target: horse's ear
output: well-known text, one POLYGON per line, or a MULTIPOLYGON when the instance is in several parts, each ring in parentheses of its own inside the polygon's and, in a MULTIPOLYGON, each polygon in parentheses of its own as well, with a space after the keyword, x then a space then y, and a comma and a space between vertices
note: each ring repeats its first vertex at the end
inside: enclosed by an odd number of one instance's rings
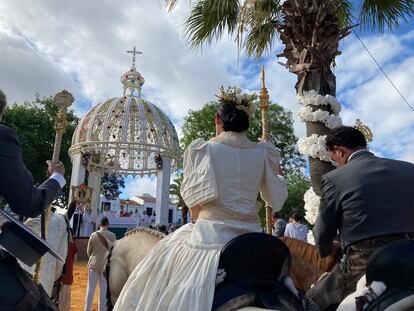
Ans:
POLYGON ((72 217, 74 213, 76 208, 77 202, 78 201, 74 200, 69 204, 66 214, 66 215, 69 220, 71 220, 72 217))

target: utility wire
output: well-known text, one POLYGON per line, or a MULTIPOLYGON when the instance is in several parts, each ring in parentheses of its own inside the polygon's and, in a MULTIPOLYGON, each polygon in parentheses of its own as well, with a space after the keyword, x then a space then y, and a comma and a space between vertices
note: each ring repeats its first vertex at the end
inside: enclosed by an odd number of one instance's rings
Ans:
POLYGON ((395 85, 391 79, 377 61, 364 43, 355 31, 353 33, 361 43, 369 55, 381 71, 388 80, 393 87, 413 112, 414 110, 413 106, 410 105, 408 101, 405 97, 399 90, 396 85, 395 85))

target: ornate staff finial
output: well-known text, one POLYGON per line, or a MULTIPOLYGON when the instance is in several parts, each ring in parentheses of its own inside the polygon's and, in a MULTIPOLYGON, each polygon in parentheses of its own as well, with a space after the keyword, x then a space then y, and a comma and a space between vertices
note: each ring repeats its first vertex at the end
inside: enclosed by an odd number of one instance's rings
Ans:
POLYGON ((140 51, 137 51, 135 46, 134 45, 133 50, 128 50, 125 52, 133 54, 132 55, 132 65, 131 67, 135 68, 136 53, 137 54, 144 54, 140 51))
POLYGON ((261 75, 262 89, 266 89, 265 82, 265 74, 264 67, 265 66, 261 65, 261 75))
POLYGON ((355 128, 361 132, 364 136, 367 142, 372 142, 373 138, 373 134, 372 132, 368 126, 363 124, 360 119, 356 119, 356 122, 354 128, 355 128))
MULTIPOLYGON (((262 114, 261 113, 262 119, 262 140, 269 140, 268 125, 268 114, 269 102, 268 104, 269 97, 268 92, 265 85, 265 72, 264 67, 265 66, 261 65, 261 70, 260 75, 262 86, 259 97, 260 101, 260 107, 262 114)), ((266 230, 268 234, 272 234, 272 219, 271 215, 272 211, 272 207, 266 203, 265 207, 266 217, 266 230)))

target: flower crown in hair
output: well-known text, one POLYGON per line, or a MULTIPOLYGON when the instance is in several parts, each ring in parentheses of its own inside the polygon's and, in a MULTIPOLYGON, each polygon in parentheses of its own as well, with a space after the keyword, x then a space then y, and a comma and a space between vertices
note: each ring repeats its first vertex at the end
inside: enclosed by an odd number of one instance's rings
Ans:
POLYGON ((226 104, 233 104, 236 109, 244 111, 250 118, 256 111, 256 107, 252 101, 256 98, 256 94, 241 94, 241 89, 238 87, 228 87, 227 91, 224 91, 223 85, 221 88, 221 94, 217 97, 222 100, 226 104))

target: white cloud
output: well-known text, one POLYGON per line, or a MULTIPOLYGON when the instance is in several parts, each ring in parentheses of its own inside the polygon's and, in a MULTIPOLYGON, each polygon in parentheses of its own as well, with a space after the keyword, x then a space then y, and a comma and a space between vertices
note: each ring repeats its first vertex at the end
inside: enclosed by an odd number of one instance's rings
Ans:
MULTIPOLYGON (((0 86, 7 94, 10 102, 32 100, 35 92, 48 96, 64 88, 74 92, 76 99, 75 110, 80 114, 89 109, 89 105, 123 94, 119 78, 129 67, 131 58, 125 51, 135 46, 145 54, 137 56, 137 67, 146 80, 143 90, 143 96, 164 110, 176 124, 179 133, 182 119, 190 108, 197 109, 207 102, 215 99, 221 85, 239 85, 248 91, 258 91, 260 84, 259 74, 260 62, 248 60, 242 52, 238 63, 237 45, 225 35, 219 43, 203 47, 202 51, 195 51, 187 47, 182 24, 189 10, 187 1, 180 1, 172 14, 168 14, 163 6, 164 1, 127 0, 122 2, 89 0, 56 1, 50 0, 2 0, 0 6, 0 86)), ((344 53, 337 58, 336 68, 338 96, 345 106, 342 116, 346 124, 353 124, 357 117, 372 127, 375 136, 372 148, 382 154, 396 158, 413 161, 414 147, 413 131, 414 123, 414 112, 409 110, 385 79, 355 37, 351 36, 340 45, 344 53)), ((414 103, 414 94, 410 92, 414 68, 412 41, 414 34, 414 30, 406 34, 362 37, 364 41, 410 102, 414 103)), ((266 68, 266 80, 271 100, 293 111, 295 120, 294 126, 297 136, 305 136, 305 126, 295 118, 299 106, 296 102, 294 85, 297 78, 277 63, 275 54, 283 48, 277 40, 270 57, 261 59, 266 68)), ((155 195, 154 181, 137 178, 134 182, 128 183, 126 191, 131 194, 142 189, 155 195)))

